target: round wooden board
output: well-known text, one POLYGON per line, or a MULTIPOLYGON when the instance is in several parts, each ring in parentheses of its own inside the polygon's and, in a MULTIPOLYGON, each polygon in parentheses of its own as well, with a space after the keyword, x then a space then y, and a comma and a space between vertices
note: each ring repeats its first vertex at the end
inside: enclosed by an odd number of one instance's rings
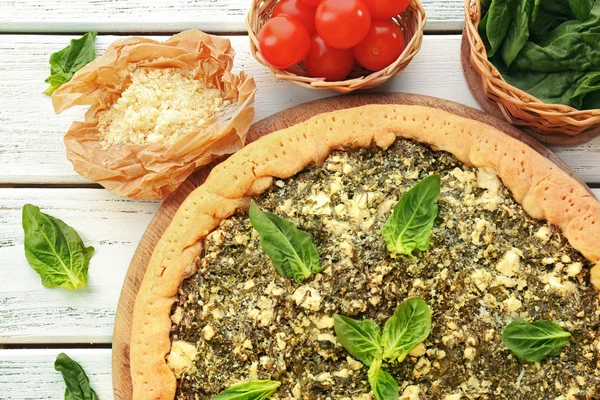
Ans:
MULTIPOLYGON (((167 198, 148 226, 133 257, 123 285, 116 315, 112 350, 113 383, 115 400, 130 400, 132 391, 129 366, 129 348, 132 312, 136 296, 154 247, 182 202, 191 192, 205 180, 212 166, 209 165, 193 174, 178 190, 167 198)), ((307 103, 282 111, 256 123, 250 129, 248 140, 253 141, 271 132, 291 126, 320 113, 369 104, 395 104, 418 105, 436 108, 489 124, 524 142, 554 162, 576 179, 585 187, 588 187, 560 159, 544 146, 508 123, 470 107, 437 98, 419 95, 392 93, 385 94, 365 94, 338 96, 307 103)))
MULTIPOLYGON (((472 94, 480 106, 488 113, 496 117, 505 120, 504 116, 496 103, 486 97, 481 87, 481 78, 473 68, 470 61, 470 54, 469 43, 466 36, 466 32, 463 28, 461 47, 461 60, 464 73, 468 86, 472 94)), ((556 134, 540 134, 527 127, 518 127, 539 141, 544 143, 558 145, 574 145, 584 143, 600 136, 600 127, 591 128, 576 135, 556 134)))

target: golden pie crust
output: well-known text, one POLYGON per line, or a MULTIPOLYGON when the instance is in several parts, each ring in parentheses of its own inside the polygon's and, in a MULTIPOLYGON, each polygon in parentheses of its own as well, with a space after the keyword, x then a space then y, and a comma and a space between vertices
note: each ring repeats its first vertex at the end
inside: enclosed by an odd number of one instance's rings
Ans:
POLYGON ((600 284, 600 203, 578 182, 549 160, 525 144, 488 125, 428 107, 400 105, 370 105, 318 115, 302 123, 270 134, 247 146, 213 169, 205 183, 192 192, 182 204, 155 248, 136 299, 133 315, 130 358, 134 400, 175 399, 176 379, 165 359, 171 349, 170 332, 172 323, 170 313, 183 280, 193 274, 201 249, 201 239, 238 210, 248 207, 250 200, 270 187, 274 180, 291 177, 310 165, 322 163, 332 150, 377 146, 386 149, 398 138, 410 139, 430 145, 434 150, 449 152, 466 165, 489 169, 497 174, 516 200, 531 217, 545 220, 559 227, 571 245, 592 263, 591 282, 598 289, 600 284))

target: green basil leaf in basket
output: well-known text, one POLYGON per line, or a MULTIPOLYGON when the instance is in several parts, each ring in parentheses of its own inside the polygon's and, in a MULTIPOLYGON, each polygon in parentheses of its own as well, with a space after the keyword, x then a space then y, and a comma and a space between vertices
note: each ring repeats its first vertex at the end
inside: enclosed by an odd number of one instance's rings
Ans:
POLYGON ((269 398, 279 387, 281 383, 277 381, 267 380, 256 380, 254 381, 250 381, 243 383, 234 385, 225 390, 212 398, 212 400, 264 400, 269 398))
POLYGON ((92 61, 96 58, 96 54, 94 46, 97 33, 93 31, 85 34, 80 38, 71 40, 70 45, 59 51, 52 54, 50 58, 50 71, 51 75, 44 81, 51 85, 43 92, 49 96, 59 87, 63 84, 69 82, 75 73, 80 69, 92 61))
POLYGON ((410 255, 414 249, 425 251, 429 246, 431 230, 435 219, 438 213, 438 207, 437 202, 440 195, 440 175, 434 174, 422 180, 401 197, 394 209, 393 214, 385 223, 382 230, 382 234, 387 244, 388 250, 393 253, 410 255))
MULTIPOLYGON (((512 63, 519 53, 529 38, 529 28, 534 5, 533 4, 533 0, 517 0, 518 3, 516 7, 512 7, 512 19, 509 25, 506 37, 502 43, 500 51, 502 58, 507 66, 510 67, 512 63)), ((492 17, 488 22, 488 26, 493 25, 495 22, 492 17)), ((488 33, 488 40, 489 38, 489 31, 488 33)))
POLYGON ((250 205, 249 214, 250 222, 259 234, 262 248, 272 261, 278 273, 283 276, 293 278, 298 284, 308 277, 313 273, 320 272, 322 268, 317 250, 309 234, 297 228, 295 224, 274 214, 262 211, 253 200, 250 205))
POLYGON ((64 353, 60 353, 57 357, 54 364, 55 370, 59 371, 62 375, 65 383, 67 387, 65 391, 64 400, 98 400, 98 397, 90 385, 89 379, 80 364, 79 364, 64 353))
POLYGON ((510 0, 493 0, 483 20, 485 21, 485 30, 489 44, 488 56, 491 57, 499 50, 501 45, 505 38, 511 21, 511 12, 509 5, 510 0))
POLYGON ((389 361, 396 360, 399 362, 403 361, 408 354, 428 337, 431 331, 432 321, 432 315, 428 305, 423 299, 415 297, 403 301, 396 309, 392 317, 386 321, 383 331, 382 338, 382 342, 384 350, 383 355, 383 359, 389 361))
POLYGON ((529 361, 539 361, 548 356, 557 356, 569 342, 570 333, 565 331, 559 325, 547 320, 540 320, 529 323, 519 319, 511 322, 504 330, 502 337, 503 342, 505 346, 520 358, 529 361))
POLYGON ((376 360, 371 366, 368 371, 368 379, 376 400, 395 400, 399 399, 399 386, 395 379, 387 372, 381 368, 382 362, 381 360, 376 360))
POLYGON ((89 262, 94 252, 94 248, 85 246, 77 232, 61 220, 41 212, 39 208, 30 204, 25 204, 22 211, 22 223, 24 231, 24 244, 26 257, 30 265, 40 276, 45 287, 62 287, 70 289, 76 289, 87 284, 89 262))
POLYGON ((369 366, 377 359, 381 359, 383 350, 381 343, 381 332, 380 328, 374 321, 370 320, 357 321, 351 318, 335 314, 334 319, 334 329, 338 340, 342 345, 350 354, 358 359, 364 364, 369 366))

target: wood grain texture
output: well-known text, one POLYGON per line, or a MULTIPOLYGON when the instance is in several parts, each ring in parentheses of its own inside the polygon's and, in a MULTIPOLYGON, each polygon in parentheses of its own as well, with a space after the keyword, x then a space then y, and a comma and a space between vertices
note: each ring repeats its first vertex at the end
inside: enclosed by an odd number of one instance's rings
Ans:
POLYGON ((131 257, 148 223, 158 208, 159 203, 134 201, 115 196, 102 189, 0 189, 0 263, 0 343, 111 343, 112 330, 119 293, 131 257), (21 210, 24 203, 31 203, 40 207, 42 211, 61 219, 79 232, 85 244, 94 246, 95 252, 89 267, 89 287, 75 291, 59 288, 43 288, 39 277, 28 264, 24 254, 21 221, 21 210))
MULTIPOLYGON (((471 65, 469 43, 466 35, 466 31, 463 31, 461 43, 461 61, 467 84, 473 96, 484 111, 500 119, 505 119, 504 115, 496 103, 490 100, 483 91, 481 77, 471 65)), ((541 134, 532 130, 525 126, 520 126, 519 128, 542 143, 558 145, 575 145, 589 142, 600 135, 600 127, 592 128, 575 135, 557 134, 541 134)))
POLYGON ((65 385, 60 373, 54 370, 54 361, 59 353, 64 352, 82 365, 90 380, 92 387, 102 400, 112 400, 112 387, 110 369, 110 349, 49 349, 7 350, 0 350, 0 399, 7 400, 55 400, 64 398, 65 385))
MULTIPOLYGON (((132 312, 138 291, 154 247, 184 199, 198 186, 202 183, 209 169, 205 168, 192 180, 183 186, 165 201, 153 219, 143 237, 130 265, 121 294, 117 311, 113 341, 113 380, 115 388, 115 398, 121 400, 130 400, 132 396, 132 389, 129 368, 129 356, 132 312)), ((258 122, 251 127, 248 140, 253 141, 271 132, 291 126, 320 113, 369 104, 405 104, 426 106, 451 112, 457 115, 469 118, 489 124, 526 143, 531 147, 557 164, 572 176, 578 179, 577 175, 572 171, 557 157, 545 147, 505 122, 469 107, 437 98, 406 94, 366 94, 362 95, 348 95, 320 100, 288 109, 258 122)), ((581 185, 587 186, 580 180, 581 185)))
MULTIPOLYGON (((172 33, 187 29, 194 28, 210 32, 231 32, 246 33, 244 21, 250 2, 249 0, 121 0, 117 2, 113 0, 46 0, 42 2, 34 0, 7 0, 0 3, 0 32, 83 32, 91 30, 107 33, 138 32, 168 32, 172 33)), ((463 2, 459 0, 421 0, 428 15, 427 29, 431 31, 461 31, 463 23, 463 2)))
MULTIPOLYGON (((73 119, 82 120, 84 112, 82 108, 71 110, 57 116, 53 112, 49 99, 42 92, 46 86, 44 82, 49 70, 47 61, 51 53, 67 44, 70 36, 22 35, 0 35, 0 136, 0 184, 79 184, 90 183, 74 172, 70 163, 66 158, 62 137, 73 119)), ((460 35, 431 36, 426 34, 422 49, 408 68, 376 90, 386 92, 406 92, 435 96, 478 107, 466 84, 460 60, 460 35)), ((250 54, 247 37, 230 37, 237 54, 234 69, 242 69, 255 77, 258 88, 255 106, 257 120, 282 110, 305 102, 335 95, 331 92, 304 89, 288 83, 276 81, 265 67, 259 64, 250 54)), ((581 146, 568 148, 552 147, 560 157, 588 183, 600 183, 600 138, 581 146)), ((101 53, 117 36, 100 36, 97 41, 97 49, 101 53)), ((156 37, 163 40, 167 37, 156 37)))

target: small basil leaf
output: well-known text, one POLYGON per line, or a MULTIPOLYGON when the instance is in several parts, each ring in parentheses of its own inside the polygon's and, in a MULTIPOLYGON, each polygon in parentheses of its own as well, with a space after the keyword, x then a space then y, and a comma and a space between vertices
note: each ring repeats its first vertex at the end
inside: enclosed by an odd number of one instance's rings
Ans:
POLYGON ((484 18, 486 21, 486 33, 490 48, 488 52, 488 57, 492 57, 497 52, 506 36, 511 20, 511 14, 508 0, 492 0, 489 10, 484 18))
POLYGON ((250 206, 249 215, 252 226, 258 231, 262 248, 270 258, 279 274, 286 277, 292 277, 298 284, 315 272, 320 272, 322 268, 320 262, 319 255, 310 235, 298 229, 296 225, 291 222, 271 213, 262 211, 253 200, 250 206))
POLYGON ((51 84, 43 93, 50 95, 59 87, 70 80, 77 71, 95 59, 96 55, 94 44, 97 33, 92 31, 85 34, 80 38, 71 40, 70 45, 59 51, 52 54, 50 58, 50 71, 51 75, 44 81, 51 84))
POLYGON ((402 196, 393 211, 393 215, 387 220, 382 230, 382 234, 387 244, 388 250, 393 253, 410 255, 416 249, 423 251, 427 250, 430 240, 431 229, 438 212, 437 202, 440 195, 440 175, 432 175, 422 180, 402 196))
POLYGON ((401 303, 396 309, 392 317, 386 321, 382 336, 382 342, 384 350, 383 355, 383 359, 387 361, 396 360, 399 362, 403 361, 410 351, 423 342, 429 335, 431 330, 432 320, 431 312, 426 302, 420 298, 410 298, 401 303))
POLYGON ((22 223, 24 231, 24 244, 26 257, 30 265, 40 276, 45 287, 54 287, 58 286, 70 289, 76 289, 87 284, 89 262, 94 252, 94 247, 85 247, 78 233, 62 221, 49 215, 42 213, 39 208, 30 204, 25 204, 22 211, 22 223))
POLYGON ((212 398, 212 400, 261 400, 268 399, 279 387, 281 383, 277 381, 267 380, 256 380, 234 385, 225 390, 212 398))
POLYGON ((368 320, 358 321, 351 318, 335 314, 334 319, 334 329, 338 340, 342 345, 350 354, 358 359, 365 365, 370 366, 374 359, 381 358, 382 354, 380 327, 373 320, 368 320))
POLYGON ((64 353, 60 353, 57 357, 54 364, 55 370, 59 371, 62 375, 65 383, 67 387, 64 396, 65 400, 98 400, 98 397, 90 385, 89 379, 80 365, 64 353))
POLYGON ((375 360, 369 369, 368 374, 368 379, 376 400, 395 400, 399 398, 399 387, 395 379, 387 372, 381 369, 382 360, 375 360))
POLYGON ((530 323, 518 319, 511 322, 504 330, 502 337, 503 342, 505 346, 520 358, 530 361, 539 361, 548 356, 557 356, 567 344, 571 335, 553 322, 545 320, 541 320, 530 323))

